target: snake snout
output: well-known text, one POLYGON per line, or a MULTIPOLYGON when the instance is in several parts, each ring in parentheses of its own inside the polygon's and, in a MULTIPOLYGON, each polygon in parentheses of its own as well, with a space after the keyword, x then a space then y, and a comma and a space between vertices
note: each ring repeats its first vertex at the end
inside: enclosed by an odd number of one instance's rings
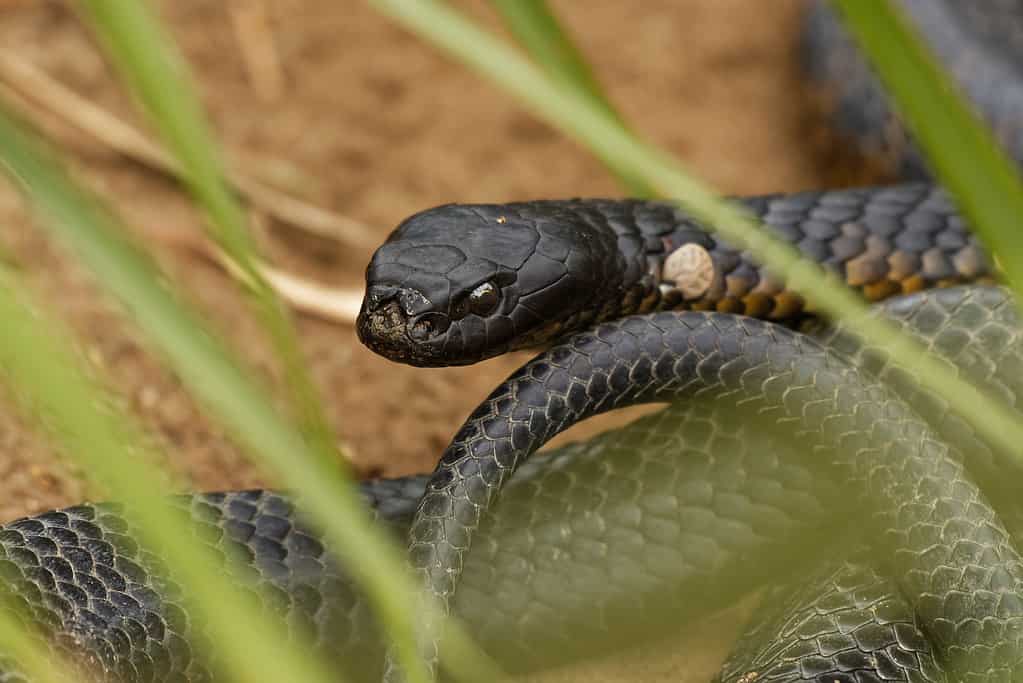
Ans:
POLYGON ((423 366, 442 364, 431 350, 434 342, 449 329, 448 317, 435 311, 417 312, 422 295, 411 291, 389 286, 375 286, 368 289, 356 323, 357 333, 361 342, 373 351, 393 361, 423 366))

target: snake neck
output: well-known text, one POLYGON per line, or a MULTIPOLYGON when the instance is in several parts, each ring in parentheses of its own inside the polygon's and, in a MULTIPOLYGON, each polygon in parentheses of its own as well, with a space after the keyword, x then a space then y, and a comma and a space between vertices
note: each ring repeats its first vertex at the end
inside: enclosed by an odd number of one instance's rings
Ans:
MULTIPOLYGON (((515 348, 537 348, 594 325, 630 315, 675 310, 712 311, 745 315, 797 327, 815 314, 804 298, 789 288, 784 280, 760 266, 749 253, 731 246, 672 203, 637 200, 584 200, 564 203, 578 226, 595 232, 604 241, 612 240, 618 253, 616 272, 604 280, 606 287, 593 289, 590 300, 556 325, 556 334, 549 328, 524 340, 515 348)), ((776 235, 840 278, 870 302, 928 289, 975 282, 992 283, 997 273, 976 239, 971 235, 943 190, 923 182, 900 186, 762 196, 735 200, 776 235)))
MULTIPOLYGON (((977 240, 970 233, 944 191, 930 184, 913 183, 889 187, 760 196, 736 200, 740 206, 776 235, 837 276, 871 302, 932 288, 975 282, 992 283, 997 273, 977 240)), ((636 293, 623 298, 623 304, 604 318, 666 310, 691 310, 741 314, 797 327, 815 313, 803 297, 787 287, 786 281, 760 266, 750 253, 734 248, 675 207, 662 204, 658 213, 648 204, 647 214, 660 220, 639 220, 620 226, 619 244, 627 259, 646 263, 645 277, 635 278, 636 293)))

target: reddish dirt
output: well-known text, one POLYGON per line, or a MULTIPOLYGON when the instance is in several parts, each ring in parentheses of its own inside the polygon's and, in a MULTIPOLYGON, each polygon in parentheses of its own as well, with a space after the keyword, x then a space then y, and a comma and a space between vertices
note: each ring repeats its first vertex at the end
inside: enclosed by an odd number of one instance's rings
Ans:
MULTIPOLYGON (((243 168, 311 201, 374 227, 381 240, 403 216, 438 203, 622 194, 612 177, 589 154, 528 113, 504 93, 356 1, 275 0, 271 3, 273 36, 285 76, 283 95, 270 101, 259 97, 246 71, 228 8, 243 1, 177 0, 159 5, 195 76, 226 154, 243 168)), ((801 1, 774 0, 768 13, 760 0, 648 0, 638 5, 605 0, 583 2, 554 2, 616 104, 633 125, 723 192, 739 194, 802 189, 822 184, 822 160, 811 147, 795 49, 801 1)), ((158 437, 187 489, 208 490, 267 484, 146 347, 140 335, 34 222, 11 186, 0 180, 0 244, 44 301, 69 323, 88 358, 106 371, 117 394, 158 437)), ((397 475, 429 469, 465 414, 523 357, 506 357, 469 369, 424 370, 395 366, 361 348, 350 326, 297 316, 301 339, 333 424, 362 474, 397 475)), ((210 263, 172 245, 174 236, 199 231, 199 216, 177 184, 64 128, 58 138, 77 168, 109 200, 220 331, 280 395, 280 380, 256 326, 231 280, 210 263)), ((94 102, 137 124, 139 118, 85 29, 61 1, 0 0, 0 45, 94 102)), ((78 475, 57 465, 49 446, 10 409, 0 409, 0 515, 5 519, 89 497, 78 475)), ((371 250, 301 235, 288 226, 273 225, 270 234, 272 260, 296 274, 330 286, 358 288, 371 250)), ((701 634, 683 657, 619 657, 571 680, 696 680, 712 669, 724 641, 701 634)), ((494 18, 481 2, 467 4, 473 16, 494 27, 494 18)))

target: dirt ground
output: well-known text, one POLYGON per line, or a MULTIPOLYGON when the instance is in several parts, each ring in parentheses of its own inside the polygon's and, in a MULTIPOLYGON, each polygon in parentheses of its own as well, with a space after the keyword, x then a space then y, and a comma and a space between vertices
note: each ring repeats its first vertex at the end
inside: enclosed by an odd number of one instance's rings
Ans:
MULTIPOLYGON (((167 0, 158 4, 194 72, 222 144, 237 166, 298 196, 372 227, 380 241, 407 214, 440 203, 622 194, 613 179, 589 154, 529 114, 506 95, 356 1, 267 0, 273 49, 285 77, 279 95, 262 95, 243 58, 240 24, 231 18, 257 1, 167 0)), ((767 13, 761 0, 645 0, 641 3, 554 1, 614 101, 634 126, 724 192, 741 194, 803 189, 823 184, 823 161, 807 135, 815 122, 803 106, 796 49, 801 0, 773 0, 767 13)), ((0 179, 0 244, 45 301, 72 325, 90 361, 108 371, 117 392, 163 443, 169 460, 190 490, 228 489, 269 483, 246 462, 146 348, 138 334, 35 224, 13 189, 0 179)), ((355 466, 364 475, 397 475, 429 469, 462 419, 523 357, 505 357, 468 369, 421 370, 393 365, 361 348, 350 326, 299 315, 300 336, 336 431, 351 449, 355 466)), ((231 280, 213 264, 180 247, 180 236, 199 231, 199 217, 177 184, 57 123, 51 127, 83 176, 109 200, 209 316, 214 325, 274 387, 281 388, 268 353, 231 280)), ((0 53, 29 62, 83 96, 137 126, 139 119, 88 34, 63 1, 0 0, 0 53)), ((7 408, 0 411, 0 517, 7 519, 89 497, 77 474, 58 465, 46 443, 7 408)), ((271 224, 269 239, 273 262, 301 277, 332 287, 359 288, 371 248, 305 236, 287 225, 271 224)), ((702 635, 673 656, 623 658, 564 680, 702 680, 715 667, 723 638, 702 635)), ((497 25, 483 3, 459 3, 491 27, 497 25)))

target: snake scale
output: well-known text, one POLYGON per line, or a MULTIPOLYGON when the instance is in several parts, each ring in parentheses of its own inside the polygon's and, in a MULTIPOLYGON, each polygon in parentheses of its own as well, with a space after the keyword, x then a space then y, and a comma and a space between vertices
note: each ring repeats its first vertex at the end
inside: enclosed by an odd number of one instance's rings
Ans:
MULTIPOLYGON (((721 674, 721 680, 1014 680, 1023 666, 1023 564, 1013 541, 1023 530, 1011 456, 986 444, 937 397, 921 390, 914 377, 847 331, 816 327, 809 336, 768 321, 810 328, 813 312, 777 278, 669 205, 641 201, 575 200, 435 208, 407 220, 378 251, 369 267, 359 334, 373 350, 421 366, 469 363, 516 348, 551 347, 494 390, 457 433, 433 475, 362 483, 363 496, 381 524, 410 539, 412 561, 433 589, 506 668, 525 670, 644 638, 664 627, 693 620, 793 571, 791 557, 810 557, 793 581, 776 583, 721 674), (586 416, 636 402, 671 400, 670 406, 623 429, 526 461, 550 437, 586 416)), ((922 184, 747 198, 744 204, 781 236, 848 282, 940 356, 1017 407, 1023 375, 1020 323, 1003 290, 953 286, 991 278, 989 261, 941 190, 922 184)), ((214 681, 217 650, 181 605, 181 590, 153 550, 139 547, 129 520, 117 505, 83 505, 12 522, 0 529, 0 587, 22 606, 16 613, 42 626, 52 646, 111 679, 135 681, 214 681)), ((393 677, 365 600, 345 577, 343 549, 328 549, 300 524, 292 498, 266 490, 179 497, 202 539, 243 562, 235 578, 255 588, 296 639, 329 658, 350 681, 393 677)), ((867 149, 907 173, 923 169, 862 64, 842 53, 849 48, 830 15, 813 8, 806 40, 813 79, 847 87, 829 90, 839 129, 854 131, 867 149)), ((1017 45, 1003 39, 1022 14, 1016 3, 992 1, 985 12, 946 0, 902 0, 954 73, 976 75, 978 45, 993 75, 1010 68, 1017 45)), ((975 77, 968 90, 1013 152, 1015 86, 975 77)), ((15 663, 2 658, 0 681, 24 680, 15 663)))

